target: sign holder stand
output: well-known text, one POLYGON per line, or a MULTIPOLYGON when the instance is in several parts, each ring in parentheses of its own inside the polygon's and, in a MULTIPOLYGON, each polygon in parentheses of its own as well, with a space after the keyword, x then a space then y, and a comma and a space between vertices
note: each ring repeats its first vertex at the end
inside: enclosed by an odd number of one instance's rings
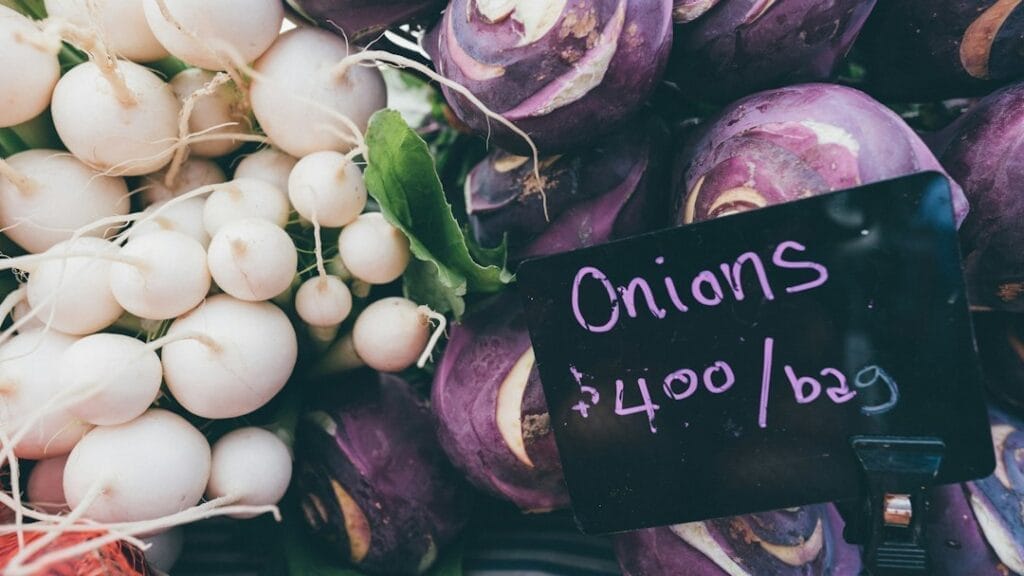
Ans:
POLYGON ((862 545, 865 566, 872 576, 894 576, 930 574, 930 566, 924 539, 924 514, 927 508, 927 491, 933 484, 943 459, 945 446, 941 439, 927 437, 873 436, 856 436, 850 440, 867 480, 868 496, 859 502, 845 503, 839 507, 846 522, 844 537, 849 543, 862 545))

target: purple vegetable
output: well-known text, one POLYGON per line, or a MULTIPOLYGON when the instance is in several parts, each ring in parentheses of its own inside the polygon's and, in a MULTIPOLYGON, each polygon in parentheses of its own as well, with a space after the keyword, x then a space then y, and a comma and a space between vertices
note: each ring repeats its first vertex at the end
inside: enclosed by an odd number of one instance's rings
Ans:
MULTIPOLYGON (((530 134, 545 155, 589 143, 627 120, 647 99, 662 75, 672 40, 672 1, 666 0, 550 0, 543 2, 522 0, 452 0, 442 19, 423 41, 440 74, 466 87, 485 104, 530 134)), ((445 87, 445 96, 457 117, 479 135, 492 137, 497 144, 513 152, 524 153, 529 149, 523 139, 487 117, 464 98, 445 87)))
POLYGON ((436 414, 441 443, 448 455, 475 485, 492 494, 510 501, 526 511, 544 511, 567 507, 568 499, 544 397, 521 305, 515 292, 506 292, 467 314, 461 323, 452 328, 447 348, 435 374, 432 395, 432 407, 436 414))
POLYGON ((329 30, 343 33, 348 40, 356 43, 371 40, 388 29, 400 25, 419 22, 430 24, 439 17, 444 6, 444 0, 286 0, 289 7, 308 20, 329 30))
POLYGON ((859 550, 842 540, 842 520, 832 505, 816 505, 791 510, 771 512, 629 532, 616 537, 615 548, 624 576, 812 576, 853 576, 859 573, 861 566, 859 550))
POLYGON ((969 294, 972 304, 1024 312, 1024 189, 1019 188, 1024 171, 1024 82, 1008 87, 989 96, 973 106, 936 138, 933 148, 950 175, 962 185, 970 203, 971 213, 961 232, 969 294))
POLYGON ((892 0, 880 2, 864 31, 861 44, 867 57, 867 67, 872 87, 888 97, 910 99, 934 99, 985 93, 996 85, 1024 76, 1024 5, 1014 0, 892 0))
POLYGON ((793 83, 828 79, 839 61, 845 56, 875 4, 875 0, 722 0, 715 8, 693 23, 677 27, 676 38, 669 67, 669 75, 684 91, 705 99, 727 101, 760 90, 793 83))
POLYGON ((335 389, 301 424, 297 437, 298 484, 305 516, 316 533, 332 546, 336 558, 348 561, 362 571, 377 574, 421 574, 436 560, 439 551, 456 537, 468 518, 472 491, 453 470, 439 446, 428 406, 405 381, 392 375, 368 373, 335 389))
POLYGON ((981 312, 974 315, 974 323, 978 348, 988 389, 1001 400, 1020 410, 1024 410, 1024 315, 998 312, 981 312))
POLYGON ((708 11, 722 0, 675 0, 673 6, 673 18, 676 23, 687 23, 697 19, 708 11))
POLYGON ((1024 573, 1024 464, 1024 423, 992 409, 990 416, 996 453, 996 472, 987 478, 962 485, 946 486, 933 491, 931 512, 928 518, 928 538, 936 576, 1005 576, 1011 573, 1020 574, 1024 573))
MULTIPOLYGON (((893 112, 858 90, 830 84, 807 84, 758 93, 732 104, 693 135, 678 158, 674 189, 678 192, 677 223, 689 223, 927 170, 943 170, 918 135, 893 112)), ((960 187, 951 181, 957 223, 961 222, 967 214, 967 204, 960 187)))
POLYGON ((465 194, 471 230, 479 244, 488 247, 498 246, 507 235, 510 259, 514 260, 572 250, 651 230, 665 224, 668 205, 660 151, 664 146, 654 126, 641 124, 637 128, 622 131, 597 143, 597 147, 578 153, 542 159, 539 171, 543 190, 534 174, 532 160, 496 150, 473 169, 466 179, 465 194))

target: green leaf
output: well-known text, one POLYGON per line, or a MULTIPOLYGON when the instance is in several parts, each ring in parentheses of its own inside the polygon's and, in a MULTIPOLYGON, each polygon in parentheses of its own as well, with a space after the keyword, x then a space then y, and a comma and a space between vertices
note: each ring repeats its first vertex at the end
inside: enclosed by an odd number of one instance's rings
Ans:
POLYGON ((453 311, 458 317, 464 308, 462 297, 470 293, 492 293, 500 290, 513 279, 513 275, 496 262, 504 262, 504 255, 491 251, 486 254, 488 262, 483 264, 474 259, 473 252, 447 201, 427 144, 410 128, 395 110, 381 110, 371 118, 366 138, 368 150, 368 165, 365 171, 367 190, 380 206, 386 219, 409 237, 412 254, 419 260, 433 266, 417 266, 407 275, 408 292, 418 294, 440 306, 438 311, 453 311))
POLYGON ((406 298, 429 307, 433 310, 443 314, 451 312, 458 318, 465 312, 464 290, 449 288, 441 283, 437 264, 432 261, 413 260, 408 266, 403 276, 403 291, 406 298))

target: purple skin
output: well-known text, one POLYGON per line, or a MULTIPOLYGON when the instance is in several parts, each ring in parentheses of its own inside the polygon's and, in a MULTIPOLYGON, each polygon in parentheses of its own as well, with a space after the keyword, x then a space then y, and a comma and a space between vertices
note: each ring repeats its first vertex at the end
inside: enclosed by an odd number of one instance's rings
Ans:
POLYGON ((1024 75, 1024 61, 1020 56, 1024 49, 1024 5, 1014 0, 900 0, 880 2, 866 26, 859 46, 863 47, 872 90, 891 99, 930 100, 985 94, 999 85, 1024 75))
POLYGON ((478 243, 486 247, 499 246, 507 234, 510 261, 518 261, 527 258, 572 250, 655 229, 665 224, 668 200, 662 192, 665 188, 659 142, 655 128, 642 124, 636 129, 628 129, 601 141, 599 146, 579 153, 541 159, 540 176, 543 186, 543 197, 529 159, 495 151, 477 165, 466 178, 465 193, 471 231, 478 243), (544 208, 546 197, 547 217, 544 208))
MULTIPOLYGON (((423 45, 440 74, 464 86, 492 110, 504 116, 530 135, 543 154, 552 154, 590 143, 624 123, 647 100, 663 73, 672 42, 672 1, 666 0, 553 0, 543 3, 514 0, 502 2, 475 0, 453 0, 442 19, 424 39, 423 45), (543 10, 550 10, 550 17, 544 17, 543 10)), ((444 94, 455 115, 476 133, 513 152, 525 155, 530 149, 525 141, 488 117, 460 95, 445 87, 444 94)))
POLYGON ((532 364, 519 364, 530 368, 519 406, 511 405, 513 421, 521 422, 522 452, 516 455, 498 424, 499 388, 522 381, 523 373, 516 378, 514 368, 532 348, 517 293, 506 292, 485 302, 452 328, 444 356, 437 367, 432 392, 432 407, 435 412, 441 444, 452 461, 478 487, 500 498, 511 501, 524 511, 537 512, 565 508, 569 503, 537 368, 532 364), (523 461, 524 453, 532 466, 523 461))
POLYGON ((403 380, 395 376, 366 372, 341 386, 301 423, 297 437, 298 484, 306 519, 316 534, 326 541, 337 558, 371 574, 421 574, 436 558, 439 551, 456 538, 468 519, 472 502, 472 490, 451 466, 438 443, 427 403, 403 380))
POLYGON ((702 16, 722 0, 675 0, 673 4, 673 18, 676 24, 681 24, 691 22, 702 16))
POLYGON ((779 511, 720 519, 678 526, 647 529, 615 536, 615 548, 624 576, 757 576, 769 574, 777 576, 848 576, 858 574, 861 568, 860 551, 842 540, 842 520, 832 505, 815 505, 788 511, 779 511), (698 541, 694 538, 702 532, 705 537, 698 541))
POLYGON ((1024 82, 996 92, 977 103, 934 139, 933 148, 950 175, 962 185, 970 204, 971 212, 961 231, 967 281, 972 304, 1012 311, 1024 311, 1024 223, 1024 193, 1019 186, 1024 170, 1024 82))
POLYGON ((980 312, 974 315, 974 320, 977 343, 986 383, 990 392, 1007 404, 1012 405, 1018 412, 1024 409, 1024 315, 995 312, 980 312))
POLYGON ((374 39, 389 28, 410 23, 421 23, 430 24, 439 17, 444 7, 444 0, 286 0, 287 5, 302 17, 326 29, 336 32, 341 32, 349 41, 357 43, 374 39))
POLYGON ((852 45, 875 4, 875 0, 726 0, 695 22, 678 27, 668 74, 684 91, 698 98, 723 102, 760 90, 793 83, 828 79, 852 45))
MULTIPOLYGON (((942 167, 914 131, 889 109, 855 89, 829 84, 805 84, 754 94, 731 105, 693 134, 677 158, 673 189, 677 191, 676 223, 685 224, 928 170, 942 171, 942 167)), ((961 223, 969 210, 961 187, 951 180, 956 221, 961 223)))
POLYGON ((1024 423, 992 408, 990 414, 997 464, 995 473, 987 478, 962 485, 946 486, 933 491, 932 513, 928 518, 928 537, 934 565, 934 571, 937 576, 1001 576, 1024 573, 1024 519, 1020 513, 1024 504, 1024 423))

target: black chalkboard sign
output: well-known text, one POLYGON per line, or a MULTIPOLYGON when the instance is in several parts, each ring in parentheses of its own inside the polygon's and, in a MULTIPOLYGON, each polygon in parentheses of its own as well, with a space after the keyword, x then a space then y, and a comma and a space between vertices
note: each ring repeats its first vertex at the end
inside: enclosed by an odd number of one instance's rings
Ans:
POLYGON ((946 447, 937 483, 959 482, 987 475, 994 465, 947 181, 939 174, 925 173, 525 262, 518 273, 539 368, 576 518, 584 532, 614 532, 865 496, 861 472, 850 442, 852 436, 888 435, 941 438, 946 447))

